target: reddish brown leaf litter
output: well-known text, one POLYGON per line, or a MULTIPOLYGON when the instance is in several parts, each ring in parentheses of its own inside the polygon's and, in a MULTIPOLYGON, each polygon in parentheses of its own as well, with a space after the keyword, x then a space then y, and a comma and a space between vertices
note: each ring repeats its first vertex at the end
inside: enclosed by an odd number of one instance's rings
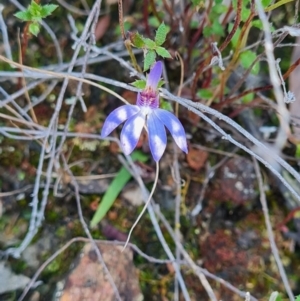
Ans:
POLYGON ((187 155, 187 161, 190 168, 197 171, 201 169, 204 165, 206 162, 208 157, 208 153, 205 151, 200 149, 194 148, 191 147, 187 155))
POLYGON ((222 201, 232 201, 238 204, 242 204, 248 201, 254 200, 256 198, 257 194, 255 190, 256 180, 252 162, 249 160, 242 157, 234 157, 229 160, 222 166, 217 174, 216 179, 213 183, 213 189, 210 190, 212 198, 222 201))
MULTIPOLYGON (((66 280, 64 288, 58 301, 80 301, 84 300, 89 301, 116 301, 113 287, 112 286, 103 267, 99 261, 96 254, 91 244, 87 244, 84 248, 79 260, 77 264, 66 280)), ((143 299, 139 285, 137 272, 132 262, 132 253, 129 249, 125 249, 122 253, 122 247, 118 246, 103 244, 97 244, 100 250, 104 261, 117 287, 122 300, 138 301, 142 301, 143 299)))

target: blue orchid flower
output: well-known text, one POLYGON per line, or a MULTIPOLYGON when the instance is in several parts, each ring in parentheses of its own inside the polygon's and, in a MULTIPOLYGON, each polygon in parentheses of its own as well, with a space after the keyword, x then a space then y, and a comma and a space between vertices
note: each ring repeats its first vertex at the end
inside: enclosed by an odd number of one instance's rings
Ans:
POLYGON ((150 149, 153 157, 156 162, 160 160, 165 150, 167 142, 167 139, 165 127, 169 130, 179 148, 186 153, 188 152, 187 146, 186 135, 183 127, 178 118, 171 113, 165 110, 159 108, 159 97, 157 87, 162 74, 162 62, 158 61, 153 66, 148 76, 145 89, 137 94, 137 98, 136 105, 125 105, 118 108, 111 112, 105 121, 101 133, 101 137, 103 138, 107 136, 118 126, 125 121, 120 137, 122 149, 124 154, 128 155, 133 151, 137 144, 143 128, 146 122, 148 132, 148 137, 150 149))

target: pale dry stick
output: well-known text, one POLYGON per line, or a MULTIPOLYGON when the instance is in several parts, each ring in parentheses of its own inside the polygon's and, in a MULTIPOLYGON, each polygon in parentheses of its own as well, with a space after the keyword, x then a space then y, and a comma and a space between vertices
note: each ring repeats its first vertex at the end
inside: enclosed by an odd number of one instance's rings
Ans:
POLYGON ((47 137, 45 137, 41 148, 40 156, 36 174, 35 184, 34 186, 34 190, 32 194, 32 202, 31 204, 32 208, 31 219, 30 217, 29 227, 28 231, 25 237, 17 248, 10 248, 5 251, 6 255, 11 255, 16 258, 19 258, 21 254, 30 243, 32 239, 35 235, 37 233, 38 229, 36 226, 36 222, 38 214, 38 199, 37 199, 40 186, 40 182, 42 171, 46 150, 48 144, 47 137))
MULTIPOLYGON (((68 75, 68 73, 61 73, 34 68, 26 66, 22 66, 24 69, 29 70, 38 74, 43 74, 48 78, 60 78, 64 79, 65 78, 85 83, 96 87, 114 96, 119 99, 128 105, 128 101, 112 90, 100 84, 98 84, 92 81, 80 78, 81 73, 68 72, 74 75, 68 75)), ((109 84, 122 87, 132 91, 139 91, 139 89, 123 83, 113 80, 103 78, 105 77, 96 76, 92 74, 85 74, 85 77, 97 80, 102 81, 109 84)), ((9 60, 1 55, 0 56, 0 60, 10 63, 18 67, 21 67, 21 65, 15 62, 9 60)), ((0 102, 0 104, 9 102, 12 97, 10 94, 10 98, 0 102)), ((20 96, 22 94, 19 90, 14 97, 20 96)), ((21 72, 20 74, 16 73, 16 76, 22 76, 21 72)), ((35 83, 34 87, 35 86, 39 83, 35 83)), ((25 77, 29 75, 24 74, 25 77)), ((43 80, 39 81, 43 83, 43 80)))
MULTIPOLYGON (((171 250, 167 243, 159 226, 153 208, 150 203, 147 208, 151 221, 153 225, 158 238, 161 244, 169 259, 173 262, 172 264, 174 268, 177 278, 183 294, 185 301, 191 301, 186 285, 183 278, 179 267, 171 250)), ((122 156, 118 156, 119 160, 123 165, 132 175, 135 179, 139 185, 142 191, 145 200, 148 200, 149 193, 143 182, 143 181, 139 174, 135 165, 130 156, 127 156, 127 162, 122 156)))
POLYGON ((157 185, 159 173, 159 162, 156 162, 156 172, 154 181, 152 189, 146 202, 141 212, 136 220, 132 226, 129 232, 127 239, 123 248, 122 251, 126 248, 128 244, 132 233, 134 229, 140 220, 141 218, 144 214, 148 206, 151 201, 153 194, 157 185))
MULTIPOLYGON (((40 24, 43 26, 48 33, 53 41, 55 47, 58 60, 58 62, 60 65, 63 61, 63 57, 59 42, 58 41, 55 34, 52 30, 47 24, 46 22, 42 20, 40 24)), ((26 8, 22 5, 16 0, 9 0, 10 2, 16 6, 19 10, 24 11, 25 9, 26 8)))
POLYGON ((300 44, 298 43, 280 43, 282 44, 278 44, 276 47, 276 48, 285 47, 300 47, 300 44))
MULTIPOLYGON (((117 53, 118 57, 128 57, 128 53, 127 50, 124 50, 120 51, 120 48, 124 49, 123 48, 123 42, 118 41, 113 43, 112 43, 102 47, 93 46, 92 49, 94 51, 96 48, 100 53, 100 49, 103 50, 110 51, 108 50, 113 49, 116 51, 115 56, 117 53)), ((92 55, 88 60, 88 64, 94 64, 104 62, 106 62, 112 59, 114 59, 110 56, 105 56, 107 55, 96 52, 101 55, 101 56, 94 57, 96 53, 92 52, 94 53, 92 55)), ((57 71, 65 69, 69 66, 69 63, 64 63, 60 65, 54 64, 46 66, 43 67, 44 70, 57 70, 57 71)), ((76 63, 76 66, 80 66, 82 65, 83 57, 79 57, 76 63)), ((140 49, 133 49, 133 53, 136 54, 142 54, 144 50, 140 49)), ((72 34, 71 38, 75 41, 78 39, 76 35, 72 33, 72 34)), ((70 22, 71 18, 69 21, 70 22)))
POLYGON ((131 73, 131 76, 136 76, 142 79, 143 79, 147 78, 141 73, 140 73, 135 69, 126 61, 117 55, 113 53, 112 53, 106 49, 100 48, 94 46, 93 48, 92 46, 93 51, 99 54, 104 54, 109 57, 119 62, 121 66, 123 66, 127 68, 131 73))
POLYGON ((12 54, 9 40, 6 23, 5 22, 3 18, 2 12, 4 8, 4 7, 1 3, 0 5, 0 28, 2 32, 3 45, 5 53, 8 59, 12 60, 12 54))
MULTIPOLYGON (((88 243, 91 241, 87 238, 83 237, 76 237, 71 239, 66 243, 58 250, 54 253, 40 266, 31 279, 23 291, 21 296, 19 297, 18 301, 22 301, 27 294, 30 289, 34 284, 39 276, 46 267, 57 257, 67 249, 74 243, 79 242, 88 243)), ((169 260, 160 260, 148 255, 142 251, 135 245, 131 243, 129 243, 129 245, 134 251, 147 260, 152 263, 163 264, 173 263, 169 260)), ((103 244, 118 245, 122 245, 125 243, 123 242, 113 241, 109 241, 95 240, 95 242, 103 244)))
POLYGON ((281 278, 284 285, 286 291, 289 297, 290 301, 294 301, 294 296, 290 286, 282 261, 281 261, 278 249, 276 245, 275 238, 273 232, 271 223, 269 215, 268 207, 266 197, 264 190, 264 186, 262 177, 259 166, 257 160, 253 157, 254 167, 258 183, 260 194, 260 199, 264 216, 266 226, 269 240, 271 249, 277 265, 279 272, 281 278))
MULTIPOLYGON (((28 246, 32 239, 35 235, 43 220, 44 216, 44 211, 46 206, 50 183, 52 170, 54 166, 55 161, 56 151, 55 151, 57 127, 58 117, 62 104, 64 94, 69 80, 65 78, 52 116, 49 125, 47 129, 47 134, 45 138, 43 143, 38 166, 35 184, 34 192, 32 198, 32 215, 30 221, 29 229, 24 239, 19 247, 15 248, 11 248, 7 250, 7 254, 10 254, 16 257, 19 257, 21 252, 28 246), (38 206, 39 202, 38 195, 39 185, 40 187, 41 174, 46 152, 51 152, 47 170, 48 176, 47 176, 40 207, 40 210, 38 210, 38 206), (51 146, 46 148, 46 144, 50 137, 49 145, 51 146), (54 130, 53 136, 50 136, 50 132, 54 130)), ((85 27, 81 36, 82 40, 84 40, 88 32, 89 27, 96 12, 100 10, 101 0, 98 0, 94 5, 91 13, 87 20, 85 27)), ((81 44, 79 42, 73 54, 71 62, 69 66, 68 71, 69 73, 71 71, 75 63, 77 57, 81 48, 81 44)), ((5 59, 1 58, 5 61, 5 59)))
MULTIPOLYGON (((41 69, 37 69, 26 66, 22 66, 31 72, 28 74, 24 74, 24 77, 28 77, 31 78, 39 76, 41 78, 45 78, 41 82, 45 81, 45 79, 59 78, 61 79, 68 78, 76 81, 85 83, 96 87, 114 96, 119 99, 123 102, 129 104, 126 100, 118 94, 112 90, 100 84, 90 81, 93 80, 105 83, 122 88, 135 92, 141 91, 139 89, 133 86, 108 78, 89 73, 85 73, 85 78, 81 78, 81 73, 77 72, 59 72, 49 71, 41 69)), ((17 92, 9 96, 1 102, 3 103, 3 106, 9 102, 10 102, 13 97, 15 98, 21 95, 25 91, 22 89, 17 92)), ((19 72, 7 72, 7 76, 12 77, 20 77, 23 75, 19 72)), ((33 88, 40 83, 35 82, 33 86, 30 87, 31 90, 33 88)), ((18 64, 14 62, 11 63, 17 66, 18 64)), ((0 60, 4 59, 0 54, 0 60)), ((0 72, 0 76, 6 73, 0 72)), ((23 113, 26 114, 26 112, 23 113)))
POLYGON ((195 103, 190 100, 172 95, 171 93, 164 89, 161 89, 163 93, 162 94, 163 97, 172 101, 176 101, 196 114, 202 118, 220 133, 224 138, 256 158, 262 163, 273 173, 277 176, 280 180, 290 191, 296 198, 300 203, 300 196, 273 166, 266 160, 257 154, 252 151, 244 145, 238 142, 234 139, 228 134, 211 119, 204 114, 203 112, 207 113, 214 116, 220 120, 222 120, 238 131, 262 151, 268 154, 268 158, 271 158, 275 160, 283 167, 300 183, 300 174, 293 168, 284 160, 279 156, 275 154, 267 146, 257 139, 229 117, 215 110, 200 103, 195 103))
MULTIPOLYGON (((246 297, 247 293, 238 289, 228 282, 221 278, 217 276, 216 276, 205 269, 201 268, 202 267, 197 266, 197 269, 209 278, 214 280, 230 290, 240 296, 244 298, 246 297)), ((253 301, 259 301, 254 297, 250 296, 250 300, 253 301)))
POLYGON ((204 181, 202 183, 201 191, 197 203, 194 208, 191 212, 191 216, 197 216, 200 212, 202 210, 202 206, 203 200, 205 196, 205 193, 209 183, 214 176, 216 172, 216 170, 222 166, 228 159, 228 157, 225 157, 212 167, 208 166, 206 170, 206 173, 204 181))
POLYGON ((87 10, 85 11, 90 11, 90 7, 86 0, 81 0, 79 1, 83 4, 81 5, 87 10))
POLYGON ((10 127, 0 127, 0 133, 5 137, 17 140, 25 140, 30 141, 35 140, 44 139, 46 135, 46 130, 39 131, 37 130, 30 130, 17 127, 12 128, 10 127), (19 133, 24 135, 13 135, 9 133, 19 133))
MULTIPOLYGON (((0 99, 0 108, 3 107, 7 109, 10 112, 21 119, 26 119, 31 122, 33 122, 30 116, 17 104, 15 100, 12 100, 10 101, 13 106, 15 107, 18 112, 17 112, 6 103, 5 105, 3 100, 2 102, 0 99)), ((9 97, 9 95, 0 85, 0 91, 5 97, 9 97)))
MULTIPOLYGON (((57 80, 53 80, 46 88, 39 97, 32 97, 32 101, 31 106, 33 107, 43 102, 50 94, 54 89, 58 82, 57 80)), ((28 105, 24 107, 23 109, 26 113, 30 108, 30 105, 29 107, 28 105)))
POLYGON ((99 261, 103 267, 106 275, 114 291, 116 299, 120 301, 122 301, 122 299, 120 295, 117 287, 105 263, 100 250, 97 246, 95 241, 92 236, 84 219, 80 200, 79 189, 78 184, 74 178, 73 174, 69 168, 66 160, 64 156, 62 154, 61 157, 64 165, 64 169, 69 175, 75 191, 75 195, 78 213, 80 222, 85 232, 85 233, 89 239, 89 241, 93 247, 99 261))
MULTIPOLYGON (((0 101, 0 108, 1 108, 5 105, 6 105, 18 97, 19 97, 25 93, 26 87, 25 89, 24 87, 10 95, 6 96, 6 98, 5 99, 0 101)), ((6 72, 0 72, 0 77, 5 77, 6 80, 9 77, 15 77, 20 77, 22 76, 21 72, 16 72, 18 73, 12 72, 8 72, 4 71, 6 72)), ((32 82, 27 85, 27 89, 29 90, 34 88, 45 81, 45 79, 41 79, 43 80, 38 80, 34 82, 32 82)), ((19 64, 13 61, 8 59, 1 55, 0 56, 0 60, 7 62, 7 63, 20 68, 22 65, 19 64)), ((22 67, 25 69, 28 67, 24 66, 22 67)), ((25 73, 23 77, 27 77, 25 73)), ((18 109, 23 110, 20 107, 16 109, 18 109)), ((26 116, 26 112, 24 112, 25 117, 26 116)), ((23 113, 19 111, 20 115, 21 114, 23 113)))
MULTIPOLYGON (((72 31, 70 35, 73 40, 75 36, 76 39, 77 38, 78 30, 76 26, 75 20, 74 20, 73 16, 69 13, 68 12, 67 17, 68 21, 72 31)), ((84 57, 85 59, 85 56, 84 57)))
POLYGON ((290 117, 289 111, 288 111, 285 103, 284 98, 280 85, 281 84, 279 76, 276 69, 276 64, 274 54, 274 47, 272 41, 272 37, 269 23, 263 7, 260 0, 255 0, 256 5, 259 17, 262 22, 265 38, 265 50, 268 62, 270 79, 273 86, 274 92, 278 107, 278 113, 279 111, 278 117, 280 121, 281 126, 276 137, 275 146, 278 150, 282 150, 286 142, 288 136, 291 132, 289 125, 290 117))
POLYGON ((0 192, 0 198, 2 197, 6 197, 14 195, 23 193, 33 187, 32 185, 26 185, 25 187, 15 190, 14 190, 7 192, 0 192))
POLYGON ((195 144, 191 143, 193 144, 189 144, 192 146, 199 149, 204 150, 208 152, 209 152, 225 156, 230 157, 235 157, 240 158, 241 156, 235 153, 228 152, 220 150, 215 149, 208 147, 202 146, 204 145, 195 144))
MULTIPOLYGON (((294 101, 295 101, 295 97, 292 92, 288 91, 287 93, 285 82, 282 75, 280 67, 280 63, 281 59, 277 59, 275 62, 278 75, 280 79, 283 90, 284 98, 284 102, 286 103, 290 103, 294 101)), ((279 111, 278 114, 280 113, 279 111)))
POLYGON ((1 113, 0 112, 0 117, 9 121, 12 121, 26 125, 30 126, 28 127, 38 128, 42 130, 43 129, 45 128, 36 123, 28 121, 18 118, 8 115, 1 113))
POLYGON ((74 6, 63 0, 57 0, 57 1, 61 6, 65 8, 71 12, 75 13, 75 14, 83 16, 87 16, 90 12, 89 11, 85 11, 78 8, 74 6))

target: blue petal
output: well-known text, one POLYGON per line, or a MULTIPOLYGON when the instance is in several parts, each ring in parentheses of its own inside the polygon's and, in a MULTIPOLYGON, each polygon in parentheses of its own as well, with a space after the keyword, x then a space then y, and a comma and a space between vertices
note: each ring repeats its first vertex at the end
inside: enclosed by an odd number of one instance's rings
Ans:
POLYGON ((165 128, 163 124, 160 120, 155 114, 151 113, 152 114, 149 114, 147 119, 148 135, 149 143, 151 152, 153 157, 156 162, 159 161, 163 154, 165 150, 167 142, 166 132, 165 128))
POLYGON ((121 143, 123 151, 125 155, 128 155, 133 151, 137 144, 143 128, 145 122, 145 118, 143 114, 140 111, 139 113, 133 116, 126 121, 121 132, 121 143))
POLYGON ((107 136, 117 127, 123 122, 134 115, 140 111, 139 107, 134 105, 125 105, 120 107, 119 107, 110 113, 108 117, 106 119, 102 128, 101 135, 102 138, 107 136))
POLYGON ((165 110, 159 108, 154 110, 154 113, 160 120, 168 129, 173 137, 175 141, 178 146, 183 152, 188 153, 187 145, 186 136, 184 129, 182 125, 176 116, 169 112, 165 110))
POLYGON ((155 63, 150 71, 149 75, 148 75, 146 87, 151 87, 153 91, 155 91, 157 90, 157 86, 161 77, 162 73, 162 70, 163 66, 161 61, 159 61, 155 63))

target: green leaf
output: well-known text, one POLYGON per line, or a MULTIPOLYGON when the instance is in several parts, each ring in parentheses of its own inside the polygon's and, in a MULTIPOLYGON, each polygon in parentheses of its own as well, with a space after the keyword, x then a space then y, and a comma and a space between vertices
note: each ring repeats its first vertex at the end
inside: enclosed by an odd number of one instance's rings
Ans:
POLYGON ((195 6, 199 6, 201 2, 202 1, 204 0, 191 0, 194 7, 195 6))
MULTIPOLYGON (((241 53, 240 58, 241 64, 243 68, 248 69, 256 58, 257 56, 258 55, 254 52, 250 50, 246 50, 245 52, 241 53)), ((259 62, 256 62, 251 71, 252 74, 258 74, 260 65, 259 66, 259 62)))
POLYGON ((157 47, 155 42, 152 40, 148 38, 144 38, 143 41, 147 49, 153 50, 154 49, 157 47))
POLYGON ((254 98, 254 93, 250 93, 242 97, 242 103, 245 103, 246 104, 251 102, 254 98))
POLYGON ((34 17, 35 16, 39 16, 42 8, 42 6, 37 3, 36 2, 32 0, 30 5, 29 5, 28 9, 34 17))
POLYGON ((144 61, 144 72, 148 70, 154 63, 156 58, 156 52, 153 50, 149 50, 145 56, 144 61))
POLYGON ((133 33, 132 35, 131 33, 130 39, 134 46, 138 48, 143 48, 145 45, 144 38, 138 33, 133 33))
POLYGON ((165 82, 162 78, 158 83, 157 87, 158 89, 162 87, 165 83, 165 82))
POLYGON ((154 50, 156 51, 158 55, 162 56, 164 58, 172 58, 171 54, 164 48, 159 46, 160 47, 158 47, 154 50))
MULTIPOLYGON (((282 301, 282 298, 280 294, 278 294, 277 298, 276 296, 276 301, 282 301)), ((296 299, 295 301, 300 301, 300 299, 298 300, 296 299)))
MULTIPOLYGON (((124 21, 124 28, 125 32, 131 31, 130 30, 132 26, 132 23, 128 21, 124 21)), ((116 26, 118 27, 115 27, 114 31, 114 35, 116 36, 120 36, 121 34, 120 26, 116 26)))
POLYGON ((249 9, 245 7, 243 7, 242 10, 241 16, 241 20, 244 22, 248 19, 251 13, 250 9, 249 9))
POLYGON ((40 31, 40 25, 37 23, 31 23, 29 26, 29 32, 33 34, 35 36, 37 36, 40 31))
POLYGON ((158 17, 152 16, 150 18, 149 16, 148 22, 151 27, 158 28, 160 24, 159 20, 156 18, 158 17))
POLYGON ((163 100, 162 102, 161 100, 160 106, 161 108, 168 111, 173 112, 173 109, 171 103, 167 101, 163 100))
POLYGON ((131 84, 137 88, 141 89, 142 91, 146 86, 146 81, 144 80, 137 80, 135 81, 131 84))
POLYGON ((167 34, 169 30, 167 26, 163 23, 161 23, 156 32, 155 41, 156 45, 158 45, 160 46, 165 42, 167 34))
POLYGON ((265 8, 271 4, 272 0, 261 0, 261 3, 263 6, 265 8))
MULTIPOLYGON (((93 227, 97 225, 103 218, 109 210, 113 204, 117 197, 131 177, 131 175, 125 167, 122 167, 116 176, 111 183, 104 195, 90 223, 91 227, 93 227)), ((141 153, 136 151, 131 156, 134 161, 146 162, 148 158, 148 157, 141 153)))
MULTIPOLYGON (((231 42, 234 48, 238 47, 237 46, 237 45, 241 31, 240 27, 239 29, 238 27, 237 29, 231 40, 231 42)), ((228 27, 228 32, 230 33, 233 27, 233 23, 230 23, 228 27)))
POLYGON ((228 8, 228 7, 222 4, 217 4, 212 7, 212 11, 218 15, 222 14, 223 13, 227 12, 228 8))
POLYGON ((52 14, 53 11, 57 8, 58 8, 58 5, 50 4, 42 6, 41 13, 41 17, 44 18, 52 14))
POLYGON ((212 29, 211 27, 207 26, 205 28, 204 26, 203 33, 205 38, 206 36, 206 38, 211 36, 213 34, 212 29))
POLYGON ((123 167, 118 173, 108 188, 103 197, 90 223, 91 227, 93 227, 99 223, 103 218, 109 210, 113 204, 119 194, 131 177, 131 174, 123 167))
MULTIPOLYGON (((300 144, 297 144, 296 147, 296 151, 295 156, 298 160, 300 157, 300 144)), ((299 298, 299 300, 300 301, 300 296, 297 297, 298 299, 295 300, 298 301, 299 298)))
POLYGON ((213 97, 213 92, 209 89, 200 89, 197 93, 197 95, 199 98, 207 100, 213 97))
POLYGON ((256 20, 252 21, 252 26, 257 28, 261 30, 263 29, 262 21, 260 20, 256 20))
POLYGON ((220 23, 218 19, 215 19, 213 22, 212 26, 212 30, 213 34, 220 35, 218 36, 223 36, 224 34, 224 29, 222 25, 220 23))
POLYGON ((22 20, 23 21, 31 21, 32 19, 32 17, 31 13, 27 10, 23 11, 20 11, 14 14, 14 16, 22 20))

